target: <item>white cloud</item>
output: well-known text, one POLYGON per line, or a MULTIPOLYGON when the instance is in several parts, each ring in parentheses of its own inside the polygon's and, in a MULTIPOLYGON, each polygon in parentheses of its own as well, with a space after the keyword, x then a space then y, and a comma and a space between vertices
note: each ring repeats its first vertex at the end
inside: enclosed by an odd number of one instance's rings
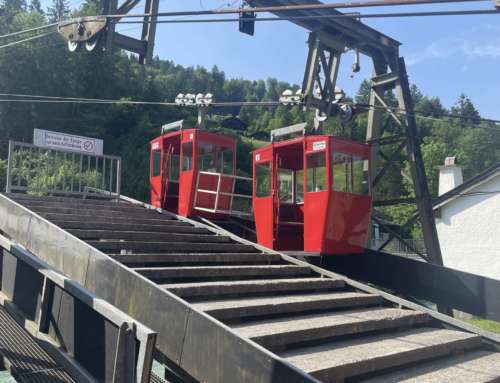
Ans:
POLYGON ((493 37, 492 31, 500 31, 500 26, 486 24, 479 27, 465 31, 460 36, 448 37, 439 39, 431 43, 426 47, 420 51, 410 53, 406 55, 408 65, 414 65, 428 60, 437 59, 445 59, 458 55, 468 58, 488 58, 493 59, 500 58, 500 37, 493 37))

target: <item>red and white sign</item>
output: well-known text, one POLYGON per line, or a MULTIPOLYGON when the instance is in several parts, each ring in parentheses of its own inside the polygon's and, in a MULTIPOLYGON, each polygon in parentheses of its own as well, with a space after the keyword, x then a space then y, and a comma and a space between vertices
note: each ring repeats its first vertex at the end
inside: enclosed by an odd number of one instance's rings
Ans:
POLYGON ((37 146, 50 149, 55 149, 71 151, 95 155, 103 155, 103 140, 81 136, 70 135, 68 134, 38 129, 34 129, 34 138, 33 143, 37 146))

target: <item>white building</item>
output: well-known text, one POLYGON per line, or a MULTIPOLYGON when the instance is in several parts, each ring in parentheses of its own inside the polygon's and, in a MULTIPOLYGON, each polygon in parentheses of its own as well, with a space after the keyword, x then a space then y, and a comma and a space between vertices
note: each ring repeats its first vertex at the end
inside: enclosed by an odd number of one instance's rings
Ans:
POLYGON ((439 197, 434 206, 435 220, 445 266, 459 270, 500 280, 500 163, 463 183, 462 168, 456 164, 455 159, 451 157, 446 159, 445 166, 440 167, 439 188, 439 197))

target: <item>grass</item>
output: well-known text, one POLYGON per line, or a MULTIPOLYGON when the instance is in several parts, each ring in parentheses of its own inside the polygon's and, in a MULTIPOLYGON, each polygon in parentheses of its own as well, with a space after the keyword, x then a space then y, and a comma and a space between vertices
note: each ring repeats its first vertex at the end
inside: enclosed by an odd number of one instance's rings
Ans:
POLYGON ((465 320, 465 321, 482 329, 491 332, 500 334, 500 322, 493 321, 476 318, 472 319, 469 319, 465 320))
POLYGON ((246 143, 251 145, 252 146, 252 150, 254 150, 269 144, 269 142, 267 141, 258 140, 243 136, 240 136, 241 140, 246 143))

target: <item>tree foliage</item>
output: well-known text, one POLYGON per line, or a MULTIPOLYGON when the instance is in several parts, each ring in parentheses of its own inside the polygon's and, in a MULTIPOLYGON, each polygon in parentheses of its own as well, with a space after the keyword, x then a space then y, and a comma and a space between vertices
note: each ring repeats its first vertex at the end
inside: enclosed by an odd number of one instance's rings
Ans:
MULTIPOLYGON (((51 37, 6 49, 0 55, 0 89, 2 93, 22 93, 38 95, 150 101, 173 101, 178 93, 211 92, 218 101, 276 101, 285 89, 299 89, 296 85, 273 79, 251 81, 239 78, 228 78, 219 68, 183 67, 171 61, 156 58, 150 66, 140 66, 135 56, 118 52, 105 55, 83 52, 71 54, 67 51, 64 41, 56 35, 51 37)), ((9 139, 31 142, 34 127, 104 138, 106 153, 123 156, 123 193, 147 200, 148 184, 149 141, 158 135, 162 124, 181 119, 194 123, 197 111, 166 106, 99 105, 71 103, 63 104, 12 103, 0 102, 0 109, 0 158, 6 158, 9 139)), ((417 119, 422 142, 422 150, 431 193, 437 196, 438 172, 436 168, 448 155, 456 155, 464 168, 464 178, 471 177, 500 160, 500 130, 496 126, 479 123, 479 113, 471 100, 463 94, 458 97, 455 105, 448 111, 437 97, 428 96, 413 84, 411 91, 417 113, 426 117, 417 119)), ((239 139, 238 162, 241 172, 249 175, 252 145, 250 140, 242 140, 241 136, 264 135, 273 129, 304 121, 312 122, 314 115, 297 107, 239 107, 231 106, 217 111, 223 115, 237 116, 248 125, 244 133, 232 133, 239 139)), ((25 0, 0 0, 0 34, 42 25, 50 20, 57 20, 68 12, 66 0, 54 0, 48 11, 42 12, 39 0, 30 0, 29 6, 25 0)), ((412 190, 399 169, 392 166, 384 176, 377 188, 376 199, 388 199, 411 196, 412 190)), ((336 118, 329 119, 325 126, 325 132, 364 140, 368 113, 361 113, 350 123, 342 123, 336 118)), ((369 104, 370 83, 365 80, 353 98, 358 104, 369 104)), ((398 134, 398 125, 389 114, 383 116, 384 131, 386 136, 398 134)), ((392 208, 387 211, 393 219, 401 221, 412 213, 410 208, 392 208)), ((75 14, 95 14, 99 2, 88 0, 75 14)), ((388 105, 397 106, 395 95, 390 92, 386 97, 388 105)), ((408 171, 405 156, 396 157, 402 169, 408 171)), ((0 181, 3 187, 2 171, 5 167, 4 161, 0 161, 0 181)), ((384 147, 388 154, 396 147, 384 147)))

